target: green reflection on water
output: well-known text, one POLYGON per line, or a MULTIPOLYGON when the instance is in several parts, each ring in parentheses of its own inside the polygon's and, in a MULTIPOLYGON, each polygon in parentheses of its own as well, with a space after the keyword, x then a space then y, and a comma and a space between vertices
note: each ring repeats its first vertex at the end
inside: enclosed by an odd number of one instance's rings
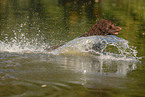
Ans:
MULTIPOLYGON (((144 57, 141 64, 137 65, 137 69, 132 72, 128 73, 126 77, 133 80, 126 81, 126 84, 122 85, 126 88, 124 89, 118 88, 104 87, 97 89, 92 89, 86 88, 81 85, 71 84, 67 85, 72 88, 67 88, 63 90, 61 84, 57 86, 56 85, 42 89, 41 83, 34 84, 34 82, 28 81, 26 85, 24 80, 24 85, 15 85, 17 81, 23 83, 23 80, 14 79, 8 77, 9 80, 4 80, 5 82, 1 87, 0 92, 0 96, 20 95, 29 91, 33 91, 32 93, 30 92, 26 95, 35 95, 46 96, 50 95, 54 97, 55 96, 63 96, 81 97, 86 97, 90 96, 95 97, 109 97, 107 96, 114 97, 122 97, 145 96, 144 91, 145 87, 144 86, 145 79, 144 78, 145 49, 145 43, 144 45, 145 37, 145 11, 144 0, 115 0, 117 1, 111 0, 77 0, 0 0, 0 40, 7 42, 14 40, 18 42, 22 41, 25 42, 37 43, 39 40, 39 44, 43 43, 48 44, 47 46, 63 43, 73 39, 78 36, 89 30, 93 24, 95 24, 97 20, 104 18, 108 19, 112 21, 117 25, 119 25, 123 29, 118 36, 124 38, 130 42, 130 45, 137 47, 138 52, 138 56, 144 57), (58 94, 49 94, 50 92, 54 93, 57 91, 58 94), (14 84, 9 83, 14 80, 14 84), (32 86, 28 86, 31 82, 32 86), (62 90, 60 91, 58 87, 62 90), (8 83, 10 84, 6 85, 8 83)), ((15 67, 10 68, 6 68, 2 61, 0 64, 4 65, 0 71, 1 72, 0 77, 4 74, 3 70, 11 71, 11 69, 15 69, 15 67)), ((42 75, 38 75, 34 71, 34 78, 38 76, 38 77, 42 78, 42 75)), ((22 61, 22 63, 29 60, 27 59, 22 61)), ((113 69, 117 67, 107 67, 113 69)), ((38 71, 42 74, 46 72, 38 71)), ((1 78, 1 83, 3 83, 3 78, 1 78)), ((110 69, 106 69, 106 71, 110 71, 110 69)), ((7 60, 1 59, 5 62, 7 60)), ((10 60, 14 60, 11 57, 10 60)), ((31 65, 34 65, 33 61, 31 65)), ((20 67, 24 69, 24 66, 20 67)), ((117 84, 118 80, 115 80, 117 84)), ((46 77, 50 76, 48 74, 46 77)), ((63 84, 68 84, 67 82, 63 84)), ((97 86, 93 86, 96 88, 97 86)), ((78 73, 75 74, 78 75, 78 73)))

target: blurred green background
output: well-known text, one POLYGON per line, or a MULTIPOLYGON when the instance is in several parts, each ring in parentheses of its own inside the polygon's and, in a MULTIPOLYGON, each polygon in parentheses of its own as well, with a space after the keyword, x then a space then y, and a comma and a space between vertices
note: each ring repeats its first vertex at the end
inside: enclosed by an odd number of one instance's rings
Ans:
POLYGON ((40 45, 44 43, 47 46, 58 45, 69 41, 88 31, 96 22, 102 19, 107 19, 112 21, 116 25, 120 26, 122 30, 118 36, 127 40, 130 46, 134 46, 138 52, 137 56, 142 58, 140 63, 135 64, 124 62, 117 61, 107 64, 109 62, 102 62, 104 67, 104 71, 106 70, 108 75, 111 71, 112 72, 111 76, 105 75, 97 75, 93 72, 94 68, 93 67, 96 62, 97 64, 96 59, 89 56, 86 59, 81 56, 77 57, 68 57, 64 58, 69 64, 61 64, 61 60, 63 63, 63 58, 59 56, 55 57, 51 59, 59 63, 54 64, 47 62, 51 57, 48 58, 48 54, 43 56, 32 54, 27 54, 21 55, 10 53, 0 52, 0 92, 0 96, 14 96, 18 95, 23 97, 25 94, 29 96, 31 95, 36 96, 37 94, 47 96, 52 93, 51 97, 63 97, 68 94, 71 97, 134 97, 145 97, 145 77, 144 79, 145 71, 145 0, 0 0, 0 42, 8 43, 15 42, 21 43, 26 42, 35 43, 40 45), (88 64, 92 62, 93 65, 91 69, 93 73, 87 74, 89 75, 75 71, 78 67, 73 67, 72 63, 76 64, 78 62, 79 65, 84 62, 84 64, 88 64), (112 75, 116 74, 117 70, 120 70, 120 66, 122 71, 125 70, 125 77, 115 77, 112 75), (72 83, 74 84, 66 83, 68 79, 72 80, 76 80, 80 83, 72 83), (42 89, 41 85, 46 83, 51 86, 51 88, 47 87, 42 89), (90 89, 82 85, 81 81, 88 85, 93 85, 90 89), (131 69, 125 67, 133 67, 134 64, 136 68, 131 69), (65 67, 58 67, 62 65, 65 67), (113 89, 110 87, 114 85, 113 89), (100 85, 101 89, 97 86, 100 85), (109 87, 107 86, 112 85, 109 87))

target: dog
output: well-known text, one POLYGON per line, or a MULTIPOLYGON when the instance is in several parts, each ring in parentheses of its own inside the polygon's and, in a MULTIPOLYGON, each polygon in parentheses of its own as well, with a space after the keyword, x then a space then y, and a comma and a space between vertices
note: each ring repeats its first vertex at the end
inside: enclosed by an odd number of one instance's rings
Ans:
POLYGON ((119 26, 115 26, 111 21, 104 19, 101 20, 97 23, 86 33, 85 33, 79 37, 95 36, 98 35, 112 35, 115 34, 116 36, 121 29, 119 26))
MULTIPOLYGON (((78 37, 78 38, 81 37, 93 36, 100 35, 104 35, 102 36, 109 35, 117 35, 118 33, 121 29, 119 26, 115 26, 111 21, 106 19, 103 19, 101 20, 92 27, 89 31, 78 37)), ((59 47, 65 45, 63 44, 59 45, 53 46, 47 49, 48 50, 53 50, 58 48, 59 47)))

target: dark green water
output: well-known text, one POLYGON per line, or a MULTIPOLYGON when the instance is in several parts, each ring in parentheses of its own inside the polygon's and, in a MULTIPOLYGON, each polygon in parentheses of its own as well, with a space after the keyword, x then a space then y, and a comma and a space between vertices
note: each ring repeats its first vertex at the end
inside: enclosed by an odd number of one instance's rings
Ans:
MULTIPOLYGON (((0 0, 0 97, 69 97, 145 97, 145 36, 145 0, 0 0), (129 50, 136 52, 138 54, 132 57, 136 59, 118 58, 104 56, 99 57, 93 54, 83 53, 75 53, 70 51, 62 55, 53 55, 44 50, 50 46, 61 44, 69 41, 88 31, 96 22, 96 20, 100 20, 105 18, 110 20, 116 24, 114 25, 119 25, 122 29, 117 37, 119 37, 128 41, 131 48, 129 50)), ((112 52, 115 49, 111 48, 112 52)), ((126 52, 130 53, 129 51, 126 52)))

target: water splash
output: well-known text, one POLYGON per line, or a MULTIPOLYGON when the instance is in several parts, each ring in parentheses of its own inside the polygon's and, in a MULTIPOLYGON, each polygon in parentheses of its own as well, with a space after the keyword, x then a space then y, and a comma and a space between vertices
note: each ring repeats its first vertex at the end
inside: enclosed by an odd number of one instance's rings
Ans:
POLYGON ((44 43, 43 41, 43 37, 38 34, 36 37, 27 38, 25 34, 23 33, 18 34, 13 31, 14 33, 14 38, 11 38, 9 42, 8 37, 5 38, 5 41, 0 41, 0 51, 2 52, 6 52, 25 53, 41 53, 57 55, 61 54, 68 55, 72 54, 75 55, 77 54, 82 55, 83 54, 87 55, 89 54, 94 56, 97 57, 99 56, 100 59, 109 59, 122 60, 126 59, 133 60, 137 60, 140 58, 138 57, 137 56, 137 51, 135 47, 133 47, 129 46, 129 42, 126 40, 113 35, 103 36, 94 36, 77 38, 56 49, 50 52, 45 50, 45 48, 49 47, 49 41, 48 43, 44 43))
POLYGON ((112 59, 125 60, 123 59, 131 60, 135 60, 133 59, 138 60, 139 58, 137 56, 137 50, 135 50, 135 47, 131 47, 129 46, 129 42, 126 40, 113 35, 110 35, 106 36, 95 36, 85 37, 77 38, 71 41, 60 47, 59 48, 52 51, 50 53, 55 55, 64 54, 78 54, 87 52, 88 53, 95 56, 99 56, 100 59, 112 59))
POLYGON ((27 38, 25 34, 24 33, 18 34, 14 32, 14 37, 10 39, 7 38, 9 37, 5 37, 5 41, 0 41, 0 51, 3 52, 13 52, 18 53, 33 52, 42 52, 46 51, 43 49, 47 46, 49 45, 45 43, 44 43, 41 41, 39 41, 43 39, 43 37, 38 37, 40 36, 33 38, 35 37, 31 38, 27 38))

